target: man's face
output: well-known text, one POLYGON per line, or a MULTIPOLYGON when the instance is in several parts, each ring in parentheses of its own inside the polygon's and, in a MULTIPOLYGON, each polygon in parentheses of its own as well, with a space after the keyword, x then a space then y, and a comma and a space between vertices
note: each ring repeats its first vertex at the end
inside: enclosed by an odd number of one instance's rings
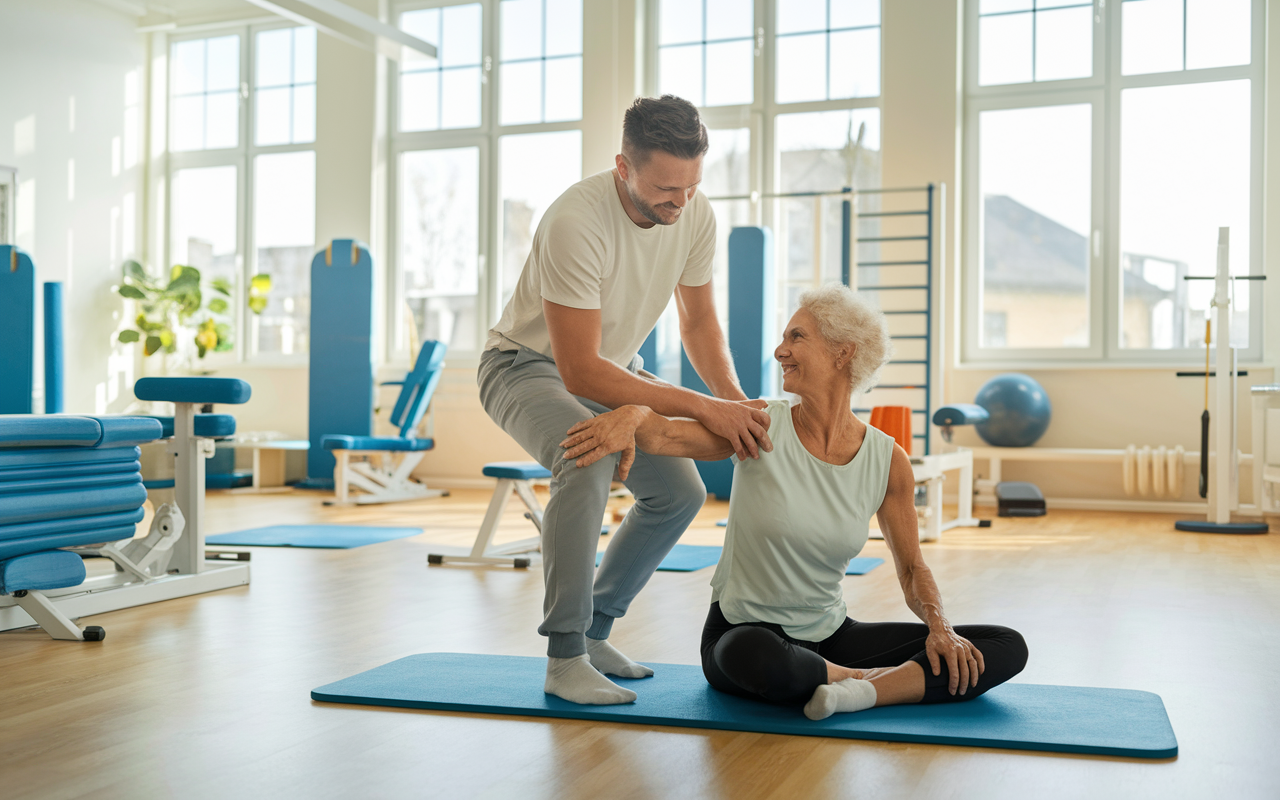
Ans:
POLYGON ((619 171, 629 198, 638 211, 651 222, 662 225, 673 225, 679 218, 683 209, 692 198, 702 178, 702 157, 684 159, 662 151, 652 151, 645 162, 637 168, 633 162, 624 159, 619 171))

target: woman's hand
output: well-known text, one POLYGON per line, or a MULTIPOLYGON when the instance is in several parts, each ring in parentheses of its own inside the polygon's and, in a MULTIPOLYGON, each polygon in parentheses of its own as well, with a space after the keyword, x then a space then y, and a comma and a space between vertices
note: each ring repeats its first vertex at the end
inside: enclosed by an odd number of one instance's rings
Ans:
POLYGON ((559 446, 566 448, 565 459, 574 458, 577 468, 584 468, 613 453, 622 453, 617 470, 619 480, 626 479, 635 457, 635 432, 644 419, 649 409, 641 406, 629 405, 578 423, 569 429, 567 437, 559 446))
POLYGON ((978 678, 985 669, 982 653, 966 639, 958 635, 948 623, 937 627, 931 626, 931 631, 926 641, 926 653, 935 676, 940 674, 940 660, 945 659, 949 674, 949 691, 953 696, 958 692, 962 695, 966 693, 968 688, 977 684, 978 678))

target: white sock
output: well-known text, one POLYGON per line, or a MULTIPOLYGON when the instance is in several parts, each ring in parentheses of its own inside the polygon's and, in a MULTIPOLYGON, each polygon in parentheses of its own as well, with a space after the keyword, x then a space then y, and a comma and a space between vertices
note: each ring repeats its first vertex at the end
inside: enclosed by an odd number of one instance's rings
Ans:
POLYGON ((654 675, 653 670, 634 661, 616 649, 606 640, 598 640, 587 637, 586 642, 587 652, 591 665, 604 674, 625 678, 644 678, 654 675))
POLYGON ((809 702, 804 706, 804 713, 811 720, 822 720, 838 712, 855 712, 874 707, 877 699, 877 694, 874 685, 868 681, 854 678, 850 678, 832 684, 820 685, 815 691, 809 702))
POLYGON ((571 658, 549 658, 544 688, 545 692, 575 703, 597 705, 634 703, 637 697, 636 693, 613 683, 590 664, 587 654, 571 658))

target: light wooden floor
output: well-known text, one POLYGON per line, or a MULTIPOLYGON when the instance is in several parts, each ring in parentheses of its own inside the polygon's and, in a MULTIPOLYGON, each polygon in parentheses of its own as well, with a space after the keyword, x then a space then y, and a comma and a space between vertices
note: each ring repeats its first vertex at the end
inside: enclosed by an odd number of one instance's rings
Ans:
MULTIPOLYGON (((360 509, 324 508, 314 493, 257 496, 210 494, 209 533, 273 523, 320 521, 410 524, 427 529, 418 537, 343 551, 254 548, 251 586, 96 616, 109 633, 104 643, 56 643, 37 630, 0 633, 0 796, 7 798, 200 798, 596 797, 1157 798, 1280 798, 1280 536, 1218 536, 1177 533, 1168 516, 1058 511, 1040 519, 998 520, 991 529, 949 532, 925 550, 954 622, 996 621, 1023 631, 1032 653, 1020 681, 1144 689, 1162 694, 1180 743, 1180 757, 1164 762, 400 710, 317 704, 308 699, 312 688, 409 654, 435 650, 541 656, 539 571, 424 566, 429 543, 466 544, 482 516, 487 492, 457 491, 451 498, 360 509)), ((613 642, 637 659, 696 664, 711 570, 658 574, 614 631, 613 642)), ((851 613, 864 619, 909 619, 891 568, 887 566, 844 582, 851 613)), ((683 541, 719 544, 724 504, 711 503, 683 541)), ((512 511, 511 536, 532 530, 512 511)), ((872 541, 863 554, 888 557, 883 543, 872 541)))

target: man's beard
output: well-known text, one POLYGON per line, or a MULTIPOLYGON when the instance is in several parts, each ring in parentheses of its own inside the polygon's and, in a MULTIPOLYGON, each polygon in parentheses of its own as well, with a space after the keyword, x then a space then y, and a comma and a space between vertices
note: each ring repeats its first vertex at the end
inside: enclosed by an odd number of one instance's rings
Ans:
POLYGON ((647 219, 652 222, 659 225, 670 225, 675 223, 679 217, 678 212, 675 218, 669 221, 660 217, 654 206, 645 202, 635 194, 627 183, 623 182, 624 189, 635 208, 647 219))

